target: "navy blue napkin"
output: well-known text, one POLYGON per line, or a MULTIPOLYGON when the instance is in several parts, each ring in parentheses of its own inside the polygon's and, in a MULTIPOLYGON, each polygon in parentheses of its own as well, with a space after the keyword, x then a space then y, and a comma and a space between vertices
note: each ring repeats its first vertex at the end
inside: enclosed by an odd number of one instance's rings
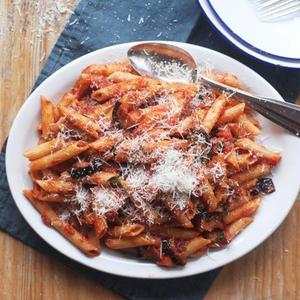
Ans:
MULTIPOLYGON (((146 1, 136 0, 121 1, 117 0, 106 1, 102 0, 82 0, 77 7, 54 47, 34 87, 38 86, 41 82, 55 71, 72 60, 94 50, 115 44, 132 41, 145 40, 173 40, 197 44, 214 49, 229 55, 247 64, 267 79, 287 99, 295 99, 299 92, 300 72, 296 70, 277 67, 259 61, 243 53, 222 37, 211 25, 206 18, 196 0, 179 1, 175 0, 150 0, 146 1)), ((26 244, 42 252, 53 256, 65 264, 89 276, 106 287, 129 299, 202 299, 218 273, 218 270, 213 271, 203 274, 180 279, 175 279, 159 281, 155 280, 130 279, 107 274, 89 269, 63 256, 43 241, 27 224, 17 209, 11 196, 8 186, 5 172, 4 161, 5 153, 1 152, 0 160, 0 228, 26 244)))

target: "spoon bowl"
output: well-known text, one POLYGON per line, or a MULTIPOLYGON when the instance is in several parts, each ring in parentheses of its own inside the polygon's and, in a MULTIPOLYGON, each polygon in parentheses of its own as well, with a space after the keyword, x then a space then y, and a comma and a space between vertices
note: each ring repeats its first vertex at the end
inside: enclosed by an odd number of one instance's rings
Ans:
POLYGON ((186 51, 178 47, 172 45, 161 43, 144 43, 131 47, 128 51, 127 55, 130 62, 134 69, 140 74, 146 76, 150 76, 157 79, 169 82, 195 82, 197 78, 196 70, 197 64, 191 55, 186 51))

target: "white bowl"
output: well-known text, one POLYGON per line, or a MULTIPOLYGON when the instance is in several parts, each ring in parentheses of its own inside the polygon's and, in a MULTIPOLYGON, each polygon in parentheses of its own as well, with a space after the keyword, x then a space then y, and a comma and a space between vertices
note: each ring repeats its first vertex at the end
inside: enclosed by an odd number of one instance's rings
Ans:
MULTIPOLYGON (((17 206, 26 220, 31 226, 46 242, 65 255, 74 260, 92 268, 109 273, 125 276, 141 278, 168 278, 183 277, 208 271, 224 265, 246 254, 265 240, 282 222, 291 208, 296 198, 299 188, 298 173, 300 169, 300 162, 299 158, 300 148, 299 139, 289 134, 285 131, 262 117, 259 117, 263 128, 264 144, 274 149, 282 150, 283 157, 278 167, 274 170, 273 177, 276 188, 276 192, 265 197, 252 223, 225 248, 193 260, 189 260, 186 266, 172 269, 164 269, 154 264, 137 259, 127 257, 120 253, 103 248, 100 256, 93 258, 89 258, 82 253, 55 230, 46 226, 42 221, 39 214, 22 194, 23 189, 31 187, 32 183, 27 171, 28 162, 23 156, 24 151, 35 145, 37 141, 36 127, 40 119, 40 109, 39 98, 42 94, 56 103, 65 91, 69 89, 84 68, 90 64, 116 61, 125 58, 127 49, 137 43, 128 43, 105 48, 88 54, 68 64, 56 72, 41 84, 30 96, 24 104, 18 114, 11 129, 7 146, 6 163, 8 182, 17 206)), ((189 44, 173 42, 171 43, 183 48, 192 54, 199 63, 204 62, 214 66, 217 70, 231 72, 237 75, 252 91, 263 95, 283 100, 275 89, 259 75, 244 65, 229 57, 209 49, 189 44)))

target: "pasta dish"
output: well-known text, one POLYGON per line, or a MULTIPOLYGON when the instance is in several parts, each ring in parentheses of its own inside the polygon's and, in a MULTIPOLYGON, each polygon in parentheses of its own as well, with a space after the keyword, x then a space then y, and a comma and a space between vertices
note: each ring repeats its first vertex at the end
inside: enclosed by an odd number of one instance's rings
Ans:
MULTIPOLYGON (((41 95, 41 122, 36 126, 40 136, 38 145, 27 151, 24 156, 29 160, 29 172, 34 186, 23 193, 40 213, 44 223, 54 228, 88 256, 100 255, 102 241, 110 249, 132 252, 136 255, 165 267, 187 264, 187 258, 201 256, 210 248, 224 247, 240 232, 253 221, 253 215, 259 207, 263 195, 276 191, 272 179, 268 176, 281 158, 281 154, 266 148, 254 140, 262 131, 249 106, 230 95, 222 94, 199 83, 170 83, 138 75, 126 60, 110 64, 91 65, 84 69, 71 89, 64 94, 57 105, 41 95)), ((226 73, 210 72, 209 77, 233 87, 241 88, 241 84, 236 76, 226 73)))

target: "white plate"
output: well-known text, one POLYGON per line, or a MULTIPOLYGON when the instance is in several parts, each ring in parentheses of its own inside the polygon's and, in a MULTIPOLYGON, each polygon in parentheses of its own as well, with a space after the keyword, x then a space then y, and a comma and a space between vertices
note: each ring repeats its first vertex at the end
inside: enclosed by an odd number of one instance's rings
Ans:
POLYGON ((295 19, 278 23, 260 23, 256 18, 247 0, 234 2, 214 0, 198 0, 205 13, 216 28, 231 42, 245 52, 259 59, 273 64, 287 67, 300 68, 300 39, 299 30, 300 18, 295 19), (280 34, 281 35, 277 35, 277 26, 280 34), (276 42, 276 36, 278 39, 276 42), (290 45, 294 45, 292 48, 290 45))
MULTIPOLYGON (((281 150, 284 157, 274 172, 274 181, 277 192, 265 197, 255 217, 255 221, 249 226, 226 248, 214 252, 197 259, 190 260, 186 266, 169 270, 148 262, 126 257, 118 252, 103 249, 100 256, 93 258, 88 258, 52 228, 47 227, 41 220, 39 213, 35 210, 22 194, 22 190, 32 186, 31 180, 27 173, 28 162, 23 156, 24 151, 37 143, 36 127, 40 119, 39 95, 45 95, 56 103, 62 95, 74 82, 82 70, 89 64, 96 63, 110 62, 126 58, 127 49, 136 43, 128 43, 102 49, 86 55, 74 61, 60 69, 46 80, 31 94, 18 113, 11 130, 7 145, 6 164, 8 181, 17 206, 24 217, 34 230, 47 242, 56 249, 70 258, 85 265, 98 270, 119 275, 142 278, 168 278, 183 277, 208 271, 224 265, 244 255, 261 243, 280 225, 288 213, 296 198, 299 188, 298 172, 300 168, 299 154, 300 150, 300 140, 261 117, 263 133, 267 138, 264 143, 272 148, 281 150)), ((275 89, 259 75, 244 65, 233 59, 220 53, 208 49, 193 45, 181 43, 172 43, 185 49, 193 55, 198 62, 204 62, 215 66, 217 70, 235 73, 252 91, 262 95, 282 99, 275 89)))

